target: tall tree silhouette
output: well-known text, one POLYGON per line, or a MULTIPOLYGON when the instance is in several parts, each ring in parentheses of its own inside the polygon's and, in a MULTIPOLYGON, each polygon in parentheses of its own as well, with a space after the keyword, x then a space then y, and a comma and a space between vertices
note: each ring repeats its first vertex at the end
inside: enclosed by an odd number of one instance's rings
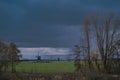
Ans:
POLYGON ((4 42, 0 42, 0 72, 4 67, 4 70, 6 70, 9 64, 8 57, 8 47, 6 43, 4 42))
POLYGON ((14 43, 10 43, 9 48, 9 60, 10 58, 11 68, 12 72, 16 72, 15 66, 17 61, 19 60, 20 54, 20 50, 18 50, 16 44, 14 43))
POLYGON ((117 16, 113 14, 115 13, 110 13, 107 15, 101 15, 96 14, 92 16, 90 16, 86 18, 85 19, 84 25, 85 38, 87 42, 88 51, 87 51, 89 63, 90 66, 90 52, 91 48, 90 47, 90 43, 92 43, 90 39, 93 39, 91 40, 97 43, 93 45, 97 47, 98 47, 98 48, 101 58, 103 65, 104 70, 106 71, 110 71, 110 69, 111 65, 109 64, 111 59, 112 57, 113 59, 113 54, 115 54, 116 49, 115 51, 114 46, 117 40, 118 40, 117 38, 120 38, 120 37, 118 37, 118 35, 120 27, 120 18, 117 16), (89 36, 92 35, 92 38, 89 36), (93 33, 90 33, 91 32, 93 33))

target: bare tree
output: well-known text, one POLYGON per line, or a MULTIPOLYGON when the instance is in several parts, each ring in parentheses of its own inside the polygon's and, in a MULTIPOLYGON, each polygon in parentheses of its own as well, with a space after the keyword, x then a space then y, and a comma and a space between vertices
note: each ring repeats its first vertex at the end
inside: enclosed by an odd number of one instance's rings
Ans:
POLYGON ((84 43, 82 36, 80 39, 80 41, 79 45, 75 45, 74 48, 75 62, 74 63, 75 67, 75 71, 79 72, 83 72, 84 70, 84 73, 87 68, 87 71, 89 67, 88 64, 89 66, 88 61, 88 54, 86 55, 87 50, 88 48, 86 46, 86 42, 85 44, 86 40, 84 43), (83 61, 84 59, 84 63, 83 61))
POLYGON ((0 72, 4 67, 5 72, 6 70, 7 69, 9 64, 8 57, 8 47, 6 43, 5 42, 1 42, 0 45, 0 72))
POLYGON ((74 63, 75 67, 75 71, 78 72, 79 72, 81 68, 80 59, 80 51, 81 53, 79 45, 75 45, 74 47, 75 57, 75 62, 74 63))
POLYGON ((84 21, 84 27, 83 25, 84 33, 85 37, 84 35, 85 39, 87 46, 86 44, 87 52, 87 56, 88 62, 89 66, 88 64, 89 68, 90 69, 91 69, 91 65, 90 54, 90 21, 88 17, 86 17, 84 21))
POLYGON ((21 56, 20 51, 19 49, 18 51, 16 44, 12 43, 10 43, 9 48, 9 58, 11 65, 12 72, 16 72, 15 66, 17 61, 18 61, 20 56, 21 56))
POLYGON ((93 17, 92 18, 91 20, 93 21, 92 25, 95 31, 95 36, 97 41, 97 45, 100 53, 103 64, 104 70, 106 71, 110 71, 108 70, 110 66, 109 63, 109 61, 114 52, 113 45, 114 45, 116 41, 116 36, 117 38, 116 34, 118 33, 120 25, 119 23, 120 23, 118 18, 112 13, 110 14, 106 17, 100 18, 103 16, 97 15, 93 17))

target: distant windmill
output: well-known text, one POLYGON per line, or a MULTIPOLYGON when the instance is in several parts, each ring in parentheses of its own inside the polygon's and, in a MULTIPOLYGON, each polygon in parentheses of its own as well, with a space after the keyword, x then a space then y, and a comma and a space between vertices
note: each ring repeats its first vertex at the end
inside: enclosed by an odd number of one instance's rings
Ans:
POLYGON ((39 51, 37 56, 36 56, 37 58, 37 62, 41 61, 41 57, 39 53, 39 51))

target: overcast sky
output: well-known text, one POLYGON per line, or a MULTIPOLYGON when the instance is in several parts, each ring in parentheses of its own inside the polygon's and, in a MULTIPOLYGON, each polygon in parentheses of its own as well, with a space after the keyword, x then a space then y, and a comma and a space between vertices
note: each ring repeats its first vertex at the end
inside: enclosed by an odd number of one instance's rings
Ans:
POLYGON ((84 16, 90 14, 94 12, 110 12, 112 11, 118 14, 120 13, 120 0, 0 0, 0 36, 1 40, 11 41, 16 43, 19 47, 58 47, 62 48, 63 47, 68 48, 74 46, 79 40, 80 34, 80 30, 82 26, 82 21, 84 16))

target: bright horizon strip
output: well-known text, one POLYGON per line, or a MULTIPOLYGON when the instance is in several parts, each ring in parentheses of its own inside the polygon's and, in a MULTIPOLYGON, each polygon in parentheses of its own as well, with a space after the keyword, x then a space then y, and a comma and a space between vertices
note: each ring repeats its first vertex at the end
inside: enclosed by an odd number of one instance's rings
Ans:
POLYGON ((41 55, 66 55, 71 53, 71 50, 68 48, 58 48, 44 47, 38 47, 40 48, 36 47, 38 48, 35 47, 33 48, 18 48, 21 52, 22 56, 25 57, 26 56, 27 59, 27 56, 26 55, 32 56, 37 56, 38 54, 41 55))

